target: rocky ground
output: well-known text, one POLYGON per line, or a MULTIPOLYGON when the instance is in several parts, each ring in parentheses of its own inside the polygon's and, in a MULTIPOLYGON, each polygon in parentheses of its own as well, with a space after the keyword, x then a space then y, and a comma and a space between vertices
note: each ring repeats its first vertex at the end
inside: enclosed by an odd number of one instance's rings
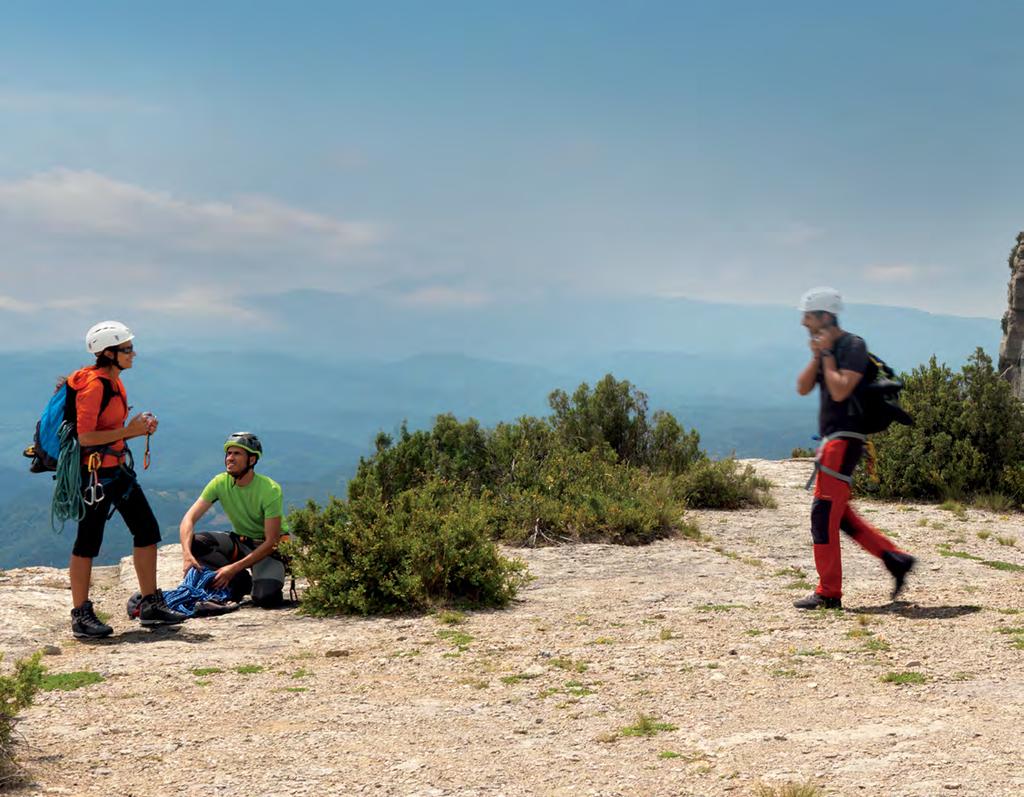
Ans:
MULTIPOLYGON (((902 603, 888 602, 889 578, 878 562, 845 539, 846 611, 797 612, 789 603, 809 591, 813 572, 808 525, 807 462, 755 462, 774 483, 777 509, 695 513, 705 540, 673 539, 643 548, 580 546, 513 551, 528 562, 535 579, 508 610, 473 613, 451 626, 435 615, 389 619, 311 619, 291 610, 266 612, 253 608, 159 632, 142 631, 127 620, 122 607, 132 588, 130 565, 98 571, 95 604, 112 615, 115 637, 87 645, 70 637, 66 572, 41 567, 0 574, 0 647, 7 665, 17 656, 50 645, 45 661, 51 673, 96 672, 105 680, 76 690, 43 692, 19 726, 21 759, 31 778, 16 795, 522 795, 757 795, 759 787, 814 782, 825 796, 1024 795, 1019 733, 1024 712, 1024 572, 1024 536, 1015 544, 1022 518, 970 510, 960 514, 933 505, 860 503, 865 515, 921 559, 902 603), (630 735, 640 720, 651 735, 630 735)), ((179 551, 171 545, 161 553, 161 582, 172 587, 180 576, 179 551)))

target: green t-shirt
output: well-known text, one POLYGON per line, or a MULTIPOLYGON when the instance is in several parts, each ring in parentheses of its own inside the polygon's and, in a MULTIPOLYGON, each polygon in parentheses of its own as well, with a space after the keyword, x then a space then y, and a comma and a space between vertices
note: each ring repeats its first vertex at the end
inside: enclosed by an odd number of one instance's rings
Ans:
POLYGON ((283 500, 281 487, 273 480, 261 474, 256 474, 252 482, 244 487, 237 486, 230 475, 225 472, 219 474, 211 480, 202 492, 201 499, 211 504, 220 501, 224 510, 232 524, 234 530, 238 535, 260 541, 265 538, 264 519, 281 517, 283 513, 283 500))

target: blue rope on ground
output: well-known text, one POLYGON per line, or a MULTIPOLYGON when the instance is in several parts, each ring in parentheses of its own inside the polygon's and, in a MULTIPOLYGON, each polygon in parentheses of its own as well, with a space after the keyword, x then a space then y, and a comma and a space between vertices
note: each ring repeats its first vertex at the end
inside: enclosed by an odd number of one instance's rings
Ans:
POLYGON ((164 598, 168 607, 190 617, 194 616, 196 603, 203 601, 210 601, 220 603, 226 603, 230 597, 230 591, 227 587, 219 589, 212 588, 211 583, 217 571, 207 569, 197 570, 194 566, 186 574, 180 585, 173 590, 164 592, 164 598))

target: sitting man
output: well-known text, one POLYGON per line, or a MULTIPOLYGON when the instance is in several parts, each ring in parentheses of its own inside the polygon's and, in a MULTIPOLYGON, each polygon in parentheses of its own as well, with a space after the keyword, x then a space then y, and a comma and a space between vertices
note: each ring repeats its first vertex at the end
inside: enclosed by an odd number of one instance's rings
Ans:
POLYGON ((262 446, 256 435, 246 432, 238 432, 231 435, 224 444, 226 471, 213 478, 180 522, 180 534, 183 556, 183 573, 194 567, 201 570, 204 566, 218 571, 211 585, 216 588, 230 586, 233 599, 238 600, 251 590, 253 603, 266 609, 282 605, 285 567, 275 551, 281 536, 283 503, 281 488, 274 480, 253 471, 262 453, 262 446), (233 532, 194 532, 195 524, 219 500, 233 527, 233 532))

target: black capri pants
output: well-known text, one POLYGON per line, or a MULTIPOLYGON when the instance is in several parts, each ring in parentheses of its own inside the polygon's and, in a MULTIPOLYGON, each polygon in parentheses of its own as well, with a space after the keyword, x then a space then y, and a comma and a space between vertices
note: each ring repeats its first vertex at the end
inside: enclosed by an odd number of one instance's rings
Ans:
MULTIPOLYGON (((134 547, 146 547, 158 543, 161 539, 158 522, 140 486, 134 477, 120 467, 99 469, 98 473, 104 492, 103 500, 86 507, 85 517, 78 524, 77 536, 72 552, 76 557, 95 558, 99 553, 107 520, 112 514, 111 507, 119 512, 132 535, 134 547)), ((84 489, 90 483, 91 475, 83 469, 82 481, 84 489)))

